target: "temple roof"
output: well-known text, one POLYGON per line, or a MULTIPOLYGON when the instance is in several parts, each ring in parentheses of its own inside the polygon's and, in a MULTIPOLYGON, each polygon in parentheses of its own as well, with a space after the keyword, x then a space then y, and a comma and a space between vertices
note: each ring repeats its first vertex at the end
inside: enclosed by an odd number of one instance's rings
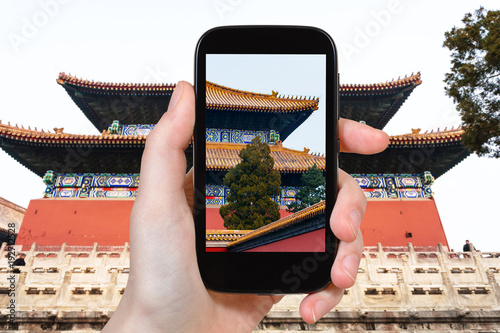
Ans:
POLYGON ((365 96, 370 95, 372 96, 389 95, 393 94, 394 92, 398 92, 402 89, 412 86, 420 85, 422 83, 420 71, 416 74, 411 74, 410 76, 406 76, 402 79, 400 78, 383 83, 359 84, 340 84, 339 89, 339 95, 343 97, 360 96, 365 96))
POLYGON ((132 83, 107 83, 90 81, 78 78, 64 73, 60 73, 57 81, 66 91, 80 109, 99 131, 106 130, 113 120, 118 120, 123 124, 155 124, 167 109, 171 96, 176 85, 174 84, 152 84, 148 83, 144 84, 132 83))
MULTIPOLYGON (((0 123, 0 146, 10 155, 26 167, 42 177, 48 169, 59 173, 94 172, 125 173, 139 173, 140 163, 147 135, 112 135, 105 131, 98 135, 81 135, 64 133, 63 129, 56 129, 52 132, 41 131, 3 124, 0 123)), ((373 155, 341 154, 339 162, 341 168, 350 173, 422 173, 429 170, 436 179, 468 156, 471 152, 461 144, 462 128, 422 133, 418 129, 409 134, 391 136, 389 146, 384 152, 373 155)), ((270 146, 276 169, 283 173, 299 173, 316 163, 319 169, 324 169, 324 157, 310 154, 308 150, 300 151, 283 147, 279 144, 270 146)), ((221 143, 209 143, 207 145, 207 170, 225 171, 239 160, 238 152, 245 144, 221 143)), ((188 167, 192 162, 192 146, 189 146, 186 155, 188 159, 188 167)))
POLYGON ((207 81, 207 89, 206 93, 207 97, 207 106, 208 110, 227 109, 242 111, 267 112, 296 113, 295 112, 315 110, 318 109, 318 105, 319 99, 310 97, 288 97, 280 96, 276 91, 271 94, 266 94, 251 92, 230 88, 207 81))
POLYGON ((409 173, 413 174, 428 171, 436 178, 438 178, 471 154, 468 148, 462 145, 461 137, 464 132, 462 128, 448 130, 446 129, 442 131, 420 133, 420 129, 413 129, 412 133, 401 135, 391 136, 389 145, 387 149, 379 154, 369 155, 362 155, 343 153, 340 154, 339 164, 342 169, 349 173, 397 173, 402 174, 409 173))
MULTIPOLYGON (((321 156, 310 154, 308 148, 301 151, 286 148, 280 144, 276 145, 269 145, 274 162, 274 169, 284 173, 302 173, 306 171, 315 164, 321 170, 325 170, 325 158, 321 156)), ((216 170, 225 171, 232 167, 236 166, 241 160, 239 156, 239 151, 247 146, 245 144, 223 143, 212 143, 208 142, 206 152, 206 166, 207 170, 216 170)))
POLYGON ((98 135, 81 135, 64 133, 62 128, 56 129, 52 132, 41 131, 3 124, 0 123, 0 145, 7 153, 27 168, 42 177, 48 169, 60 173, 108 172, 113 173, 139 173, 141 158, 147 136, 133 136, 111 135, 104 132, 98 135))
POLYGON ((312 112, 318 109, 319 98, 306 97, 289 97, 279 96, 278 93, 273 91, 272 94, 264 94, 234 89, 220 85, 207 81, 206 101, 207 105, 206 121, 206 128, 230 129, 264 131, 274 130, 280 134, 281 140, 284 140, 312 114, 312 112))
MULTIPOLYGON (((156 84, 110 83, 96 82, 82 79, 62 73, 58 77, 57 82, 64 87, 70 96, 99 131, 104 130, 114 120, 118 120, 123 124, 155 124, 167 108, 175 84, 156 84)), ((346 118, 365 121, 368 125, 381 129, 394 115, 416 86, 421 83, 420 73, 385 83, 359 84, 340 84, 339 90, 340 102, 340 116, 346 118)), ((209 83, 207 91, 208 104, 216 110, 227 108, 241 111, 268 112, 272 109, 278 112, 286 112, 289 118, 292 112, 313 110, 317 105, 317 98, 285 98, 274 93, 268 95, 234 89, 209 83)), ((217 128, 233 128, 226 124, 211 126, 217 128)), ((289 135, 285 130, 280 130, 281 134, 289 135)), ((235 126, 234 118, 230 125, 235 126)), ((269 122, 265 119, 261 125, 269 122)), ((248 122, 241 122, 248 127, 248 122)))
POLYGON ((385 83, 365 84, 341 84, 339 88, 340 106, 339 112, 341 117, 359 121, 365 121, 368 125, 382 130, 388 122, 396 113, 404 102, 415 88, 422 83, 420 73, 416 73, 402 79, 394 80, 385 83))

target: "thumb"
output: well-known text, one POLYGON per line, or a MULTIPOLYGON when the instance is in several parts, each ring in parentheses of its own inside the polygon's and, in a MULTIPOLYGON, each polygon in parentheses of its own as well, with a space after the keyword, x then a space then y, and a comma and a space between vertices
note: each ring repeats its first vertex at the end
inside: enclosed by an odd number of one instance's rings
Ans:
POLYGON ((185 150, 192 138, 195 118, 195 100, 193 87, 188 83, 181 80, 177 86, 172 96, 168 109, 159 121, 152 132, 147 137, 145 149, 142 157, 139 196, 162 201, 162 206, 167 205, 171 208, 175 208, 179 204, 185 203, 185 196, 173 195, 183 192, 186 170, 185 150))
MULTIPOLYGON (((189 83, 180 81, 177 86, 171 98, 169 107, 152 132, 148 135, 142 158, 139 191, 131 213, 130 232, 131 247, 140 248, 140 250, 134 250, 135 253, 140 252, 143 257, 148 256, 148 244, 163 247, 166 252, 170 250, 165 242, 166 235, 173 234, 191 234, 187 228, 193 228, 191 211, 187 203, 184 191, 184 186, 186 166, 185 150, 189 143, 193 134, 195 115, 195 100, 193 87, 189 83)), ((174 247, 175 240, 167 243, 174 247)), ((161 249, 150 249, 157 252, 161 249)))

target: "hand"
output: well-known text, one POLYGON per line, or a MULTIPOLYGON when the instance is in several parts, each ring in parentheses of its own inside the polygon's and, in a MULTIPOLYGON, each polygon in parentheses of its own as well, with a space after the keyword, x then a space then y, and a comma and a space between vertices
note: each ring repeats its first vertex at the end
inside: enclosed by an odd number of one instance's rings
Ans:
MULTIPOLYGON (((185 82, 180 82, 172 96, 168 110, 148 137, 142 159, 140 189, 131 214, 130 225, 130 273, 126 290, 118 307, 102 332, 251 332, 281 297, 277 296, 236 295, 211 292, 206 289, 200 276, 196 259, 194 225, 192 213, 192 171, 185 175, 186 163, 184 152, 193 134, 195 115, 195 100, 193 87, 185 82)), ((363 246, 362 237, 359 228, 366 205, 366 199, 356 182, 345 172, 339 171, 339 196, 330 220, 334 232, 341 241, 339 251, 332 269, 332 284, 322 291, 306 296, 300 306, 301 315, 306 322, 313 323, 338 304, 343 294, 343 289, 354 285, 363 246)), ((367 154, 382 151, 387 145, 389 137, 383 132, 349 120, 340 120, 341 151, 367 154)))

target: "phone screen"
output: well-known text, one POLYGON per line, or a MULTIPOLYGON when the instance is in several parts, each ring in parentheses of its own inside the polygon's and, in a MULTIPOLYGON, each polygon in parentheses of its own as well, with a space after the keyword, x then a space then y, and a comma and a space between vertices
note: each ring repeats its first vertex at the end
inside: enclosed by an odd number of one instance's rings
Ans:
POLYGON ((206 96, 205 201, 206 252, 325 252, 326 148, 326 54, 206 54, 206 96))
POLYGON ((197 258, 202 279, 209 289, 224 292, 269 294, 298 293, 317 291, 329 284, 332 266, 339 244, 330 227, 329 219, 335 203, 337 186, 338 104, 337 56, 333 40, 325 31, 311 27, 277 26, 229 26, 210 29, 200 39, 196 48, 195 61, 196 124, 193 148, 194 168, 194 212, 197 258))

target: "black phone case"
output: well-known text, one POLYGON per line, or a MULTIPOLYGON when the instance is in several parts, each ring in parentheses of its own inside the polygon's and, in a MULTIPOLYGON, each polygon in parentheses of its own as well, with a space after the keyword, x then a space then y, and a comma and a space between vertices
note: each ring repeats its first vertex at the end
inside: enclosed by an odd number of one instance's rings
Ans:
POLYGON ((322 289, 330 283, 330 271, 336 255, 339 241, 332 233, 329 222, 337 194, 338 150, 338 81, 337 58, 335 46, 329 35, 320 29, 309 27, 283 26, 232 26, 215 28, 205 33, 200 39, 196 48, 195 67, 196 115, 194 146, 194 161, 196 249, 201 277, 208 288, 219 292, 271 294, 307 293, 322 289), (286 54, 311 55, 326 55, 325 103, 326 113, 326 154, 328 158, 325 169, 326 186, 325 221, 325 240, 324 252, 206 252, 206 144, 206 124, 207 118, 206 97, 207 92, 206 61, 206 54, 253 54, 282 55, 286 54))

